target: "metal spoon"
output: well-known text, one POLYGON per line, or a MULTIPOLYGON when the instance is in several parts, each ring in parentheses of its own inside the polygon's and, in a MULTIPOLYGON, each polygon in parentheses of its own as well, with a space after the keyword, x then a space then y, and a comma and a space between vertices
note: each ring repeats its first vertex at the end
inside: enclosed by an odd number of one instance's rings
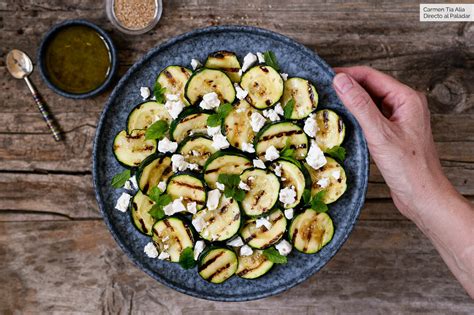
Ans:
POLYGON ((51 131, 53 136, 56 141, 61 141, 61 134, 58 126, 52 115, 49 112, 47 106, 44 102, 34 86, 31 82, 28 77, 33 71, 33 65, 31 60, 27 54, 22 51, 14 49, 7 54, 6 61, 7 68, 9 72, 14 78, 19 79, 24 79, 33 96, 38 108, 41 113, 43 118, 51 131))

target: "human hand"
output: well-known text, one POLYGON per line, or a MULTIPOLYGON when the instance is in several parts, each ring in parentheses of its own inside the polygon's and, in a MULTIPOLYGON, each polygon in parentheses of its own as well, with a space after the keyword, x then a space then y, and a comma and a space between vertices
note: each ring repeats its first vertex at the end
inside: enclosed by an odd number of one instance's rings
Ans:
POLYGON ((447 194, 454 191, 449 182, 443 174, 431 132, 429 112, 426 97, 421 93, 416 91, 387 75, 368 67, 359 66, 346 68, 336 68, 337 73, 333 82, 338 96, 356 118, 361 126, 366 137, 371 155, 389 187, 395 204, 402 214, 413 220, 420 214, 433 199, 433 195, 447 194))

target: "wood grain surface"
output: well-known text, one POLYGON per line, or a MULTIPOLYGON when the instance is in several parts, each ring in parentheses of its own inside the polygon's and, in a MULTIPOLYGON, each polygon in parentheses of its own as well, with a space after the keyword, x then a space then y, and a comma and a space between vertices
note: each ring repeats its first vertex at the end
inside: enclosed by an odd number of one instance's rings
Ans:
POLYGON ((0 89, 0 314, 32 313, 87 313, 226 314, 410 314, 474 314, 474 304, 446 267, 433 247, 414 225, 398 213, 390 198, 390 193, 376 166, 372 163, 367 201, 354 232, 338 254, 323 270, 302 284, 275 297, 244 303, 222 303, 200 300, 176 292, 156 282, 134 266, 116 245, 101 219, 94 196, 91 178, 91 152, 96 123, 110 91, 92 99, 78 101, 60 97, 48 89, 35 70, 32 78, 65 132, 65 142, 55 143, 40 116, 24 83, 9 77, 5 65, 5 57, 10 48, 22 49, 33 57, 44 33, 53 25, 63 20, 81 18, 94 22, 110 33, 119 51, 120 65, 118 78, 139 58, 153 46, 180 33, 211 25, 238 24, 262 27, 287 35, 314 50, 332 66, 361 64, 373 66, 426 93, 429 99, 434 136, 445 171, 457 189, 474 202, 474 23, 419 23, 419 2, 402 1, 224 0, 164 0, 163 17, 156 28, 143 36, 131 36, 120 33, 107 21, 103 0, 0 0, 0 89))

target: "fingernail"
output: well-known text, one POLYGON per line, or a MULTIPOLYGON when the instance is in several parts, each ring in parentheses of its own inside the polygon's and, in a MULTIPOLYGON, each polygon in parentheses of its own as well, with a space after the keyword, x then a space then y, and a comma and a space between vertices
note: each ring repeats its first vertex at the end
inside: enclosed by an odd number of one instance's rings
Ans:
POLYGON ((353 84, 351 80, 347 75, 343 73, 340 73, 336 75, 334 79, 334 84, 336 88, 339 92, 343 94, 347 92, 348 90, 352 88, 353 84))

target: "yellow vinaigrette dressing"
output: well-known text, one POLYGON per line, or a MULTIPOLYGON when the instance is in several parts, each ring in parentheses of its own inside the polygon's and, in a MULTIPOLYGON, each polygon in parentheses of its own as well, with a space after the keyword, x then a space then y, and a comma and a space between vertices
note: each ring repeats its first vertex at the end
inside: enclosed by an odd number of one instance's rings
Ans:
POLYGON ((111 69, 111 57, 109 49, 103 38, 93 29, 89 27, 81 25, 72 25, 59 30, 47 45, 45 52, 45 63, 47 75, 52 83, 60 89, 68 93, 81 94, 90 92, 101 86, 105 81, 111 69))

